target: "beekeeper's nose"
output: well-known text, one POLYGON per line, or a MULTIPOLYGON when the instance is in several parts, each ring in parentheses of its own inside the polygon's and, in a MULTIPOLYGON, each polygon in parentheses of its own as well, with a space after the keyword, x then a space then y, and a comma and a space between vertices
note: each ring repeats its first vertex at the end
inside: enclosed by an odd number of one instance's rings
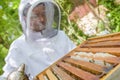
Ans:
POLYGON ((39 21, 44 24, 45 24, 45 22, 46 20, 44 15, 40 15, 39 17, 39 21))

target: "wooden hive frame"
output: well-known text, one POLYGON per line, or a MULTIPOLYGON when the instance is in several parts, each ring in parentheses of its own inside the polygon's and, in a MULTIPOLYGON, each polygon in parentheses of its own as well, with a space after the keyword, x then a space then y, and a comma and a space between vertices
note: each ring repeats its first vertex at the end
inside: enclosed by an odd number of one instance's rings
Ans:
POLYGON ((116 33, 107 35, 101 37, 91 38, 81 44, 71 51, 66 55, 57 61, 42 72, 37 75, 38 80, 119 80, 120 78, 120 33, 116 33), (112 64, 112 68, 109 68, 105 66, 103 66, 89 62, 84 61, 80 60, 76 60, 70 57, 74 55, 75 52, 92 52, 94 53, 99 52, 103 52, 111 54, 117 56, 115 57, 105 57, 107 58, 99 57, 95 57, 87 56, 89 59, 89 57, 95 60, 101 60, 109 63, 112 64), (48 79, 45 79, 46 78, 48 79))

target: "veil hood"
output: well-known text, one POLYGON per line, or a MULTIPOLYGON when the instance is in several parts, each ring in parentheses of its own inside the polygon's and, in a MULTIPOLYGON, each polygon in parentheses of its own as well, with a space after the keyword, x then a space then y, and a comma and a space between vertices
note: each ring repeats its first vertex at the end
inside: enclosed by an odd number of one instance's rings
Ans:
MULTIPOLYGON (((50 25, 48 26, 56 27, 56 31, 57 29, 56 34, 54 31, 54 35, 52 30, 50 30, 46 29, 48 30, 44 30, 44 35, 41 37, 49 37, 47 36, 51 37, 57 34, 59 29, 60 29, 61 14, 59 6, 54 2, 56 1, 50 0, 21 0, 19 7, 19 16, 20 22, 22 26, 23 34, 24 32, 26 39, 28 36, 28 31, 30 24, 30 17, 32 9, 37 5, 41 3, 46 3, 44 4, 49 3, 50 3, 54 5, 55 6, 57 11, 56 12, 58 13, 54 14, 54 18, 51 14, 50 16, 49 10, 50 11, 52 10, 48 8, 50 7, 48 7, 46 15, 47 19, 47 22, 50 22, 46 24, 50 25), (25 10, 26 11, 28 11, 27 14, 27 20, 24 19, 24 13, 24 9, 28 8, 27 9, 29 10, 25 10), (51 18, 53 17, 55 23, 53 23, 51 18), (52 25, 55 24, 55 26, 52 25), (57 18, 56 16, 57 14, 57 18), (52 32, 49 32, 50 31, 52 32)), ((49 27, 48 27, 49 29, 51 28, 49 27)))

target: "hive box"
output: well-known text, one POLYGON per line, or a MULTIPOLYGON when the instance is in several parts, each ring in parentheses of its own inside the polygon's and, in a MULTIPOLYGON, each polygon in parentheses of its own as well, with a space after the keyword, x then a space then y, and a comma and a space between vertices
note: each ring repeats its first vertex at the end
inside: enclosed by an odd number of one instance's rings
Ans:
POLYGON ((116 34, 111 34, 100 37, 92 38, 89 39, 84 42, 71 51, 66 55, 57 61, 42 72, 37 75, 38 80, 120 80, 120 33, 114 33, 116 34), (112 55, 113 56, 104 56, 106 57, 99 56, 95 57, 96 53, 101 53, 102 51, 103 55, 105 53, 112 55), (87 55, 80 55, 82 54, 81 52, 88 54, 93 53, 91 56, 87 55), (97 60, 98 61, 102 62, 102 64, 96 64, 97 60), (81 60, 83 59, 81 58, 86 59, 88 58, 88 62, 87 60, 81 60))

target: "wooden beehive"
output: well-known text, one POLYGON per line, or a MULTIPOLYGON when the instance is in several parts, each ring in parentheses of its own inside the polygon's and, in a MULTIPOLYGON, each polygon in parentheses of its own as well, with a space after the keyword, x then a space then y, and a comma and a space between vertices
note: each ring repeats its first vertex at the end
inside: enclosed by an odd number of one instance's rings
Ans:
POLYGON ((120 33, 113 33, 115 34, 110 34, 105 36, 93 38, 89 39, 81 44, 71 51, 66 55, 62 58, 60 59, 52 65, 45 70, 39 74, 37 76, 38 80, 120 80, 120 33), (113 56, 109 56, 103 57, 99 56, 95 57, 94 55, 101 52, 104 54, 105 53, 107 53, 113 56), (92 52, 93 54, 92 56, 86 55, 84 55, 76 54, 80 52, 86 52, 88 54, 92 52), (94 63, 98 60, 104 63, 104 65, 94 63), (89 58, 88 61, 81 60, 81 58, 89 58), (106 66, 106 64, 108 64, 111 66, 106 66), (80 60, 79 58, 80 56, 80 60))

